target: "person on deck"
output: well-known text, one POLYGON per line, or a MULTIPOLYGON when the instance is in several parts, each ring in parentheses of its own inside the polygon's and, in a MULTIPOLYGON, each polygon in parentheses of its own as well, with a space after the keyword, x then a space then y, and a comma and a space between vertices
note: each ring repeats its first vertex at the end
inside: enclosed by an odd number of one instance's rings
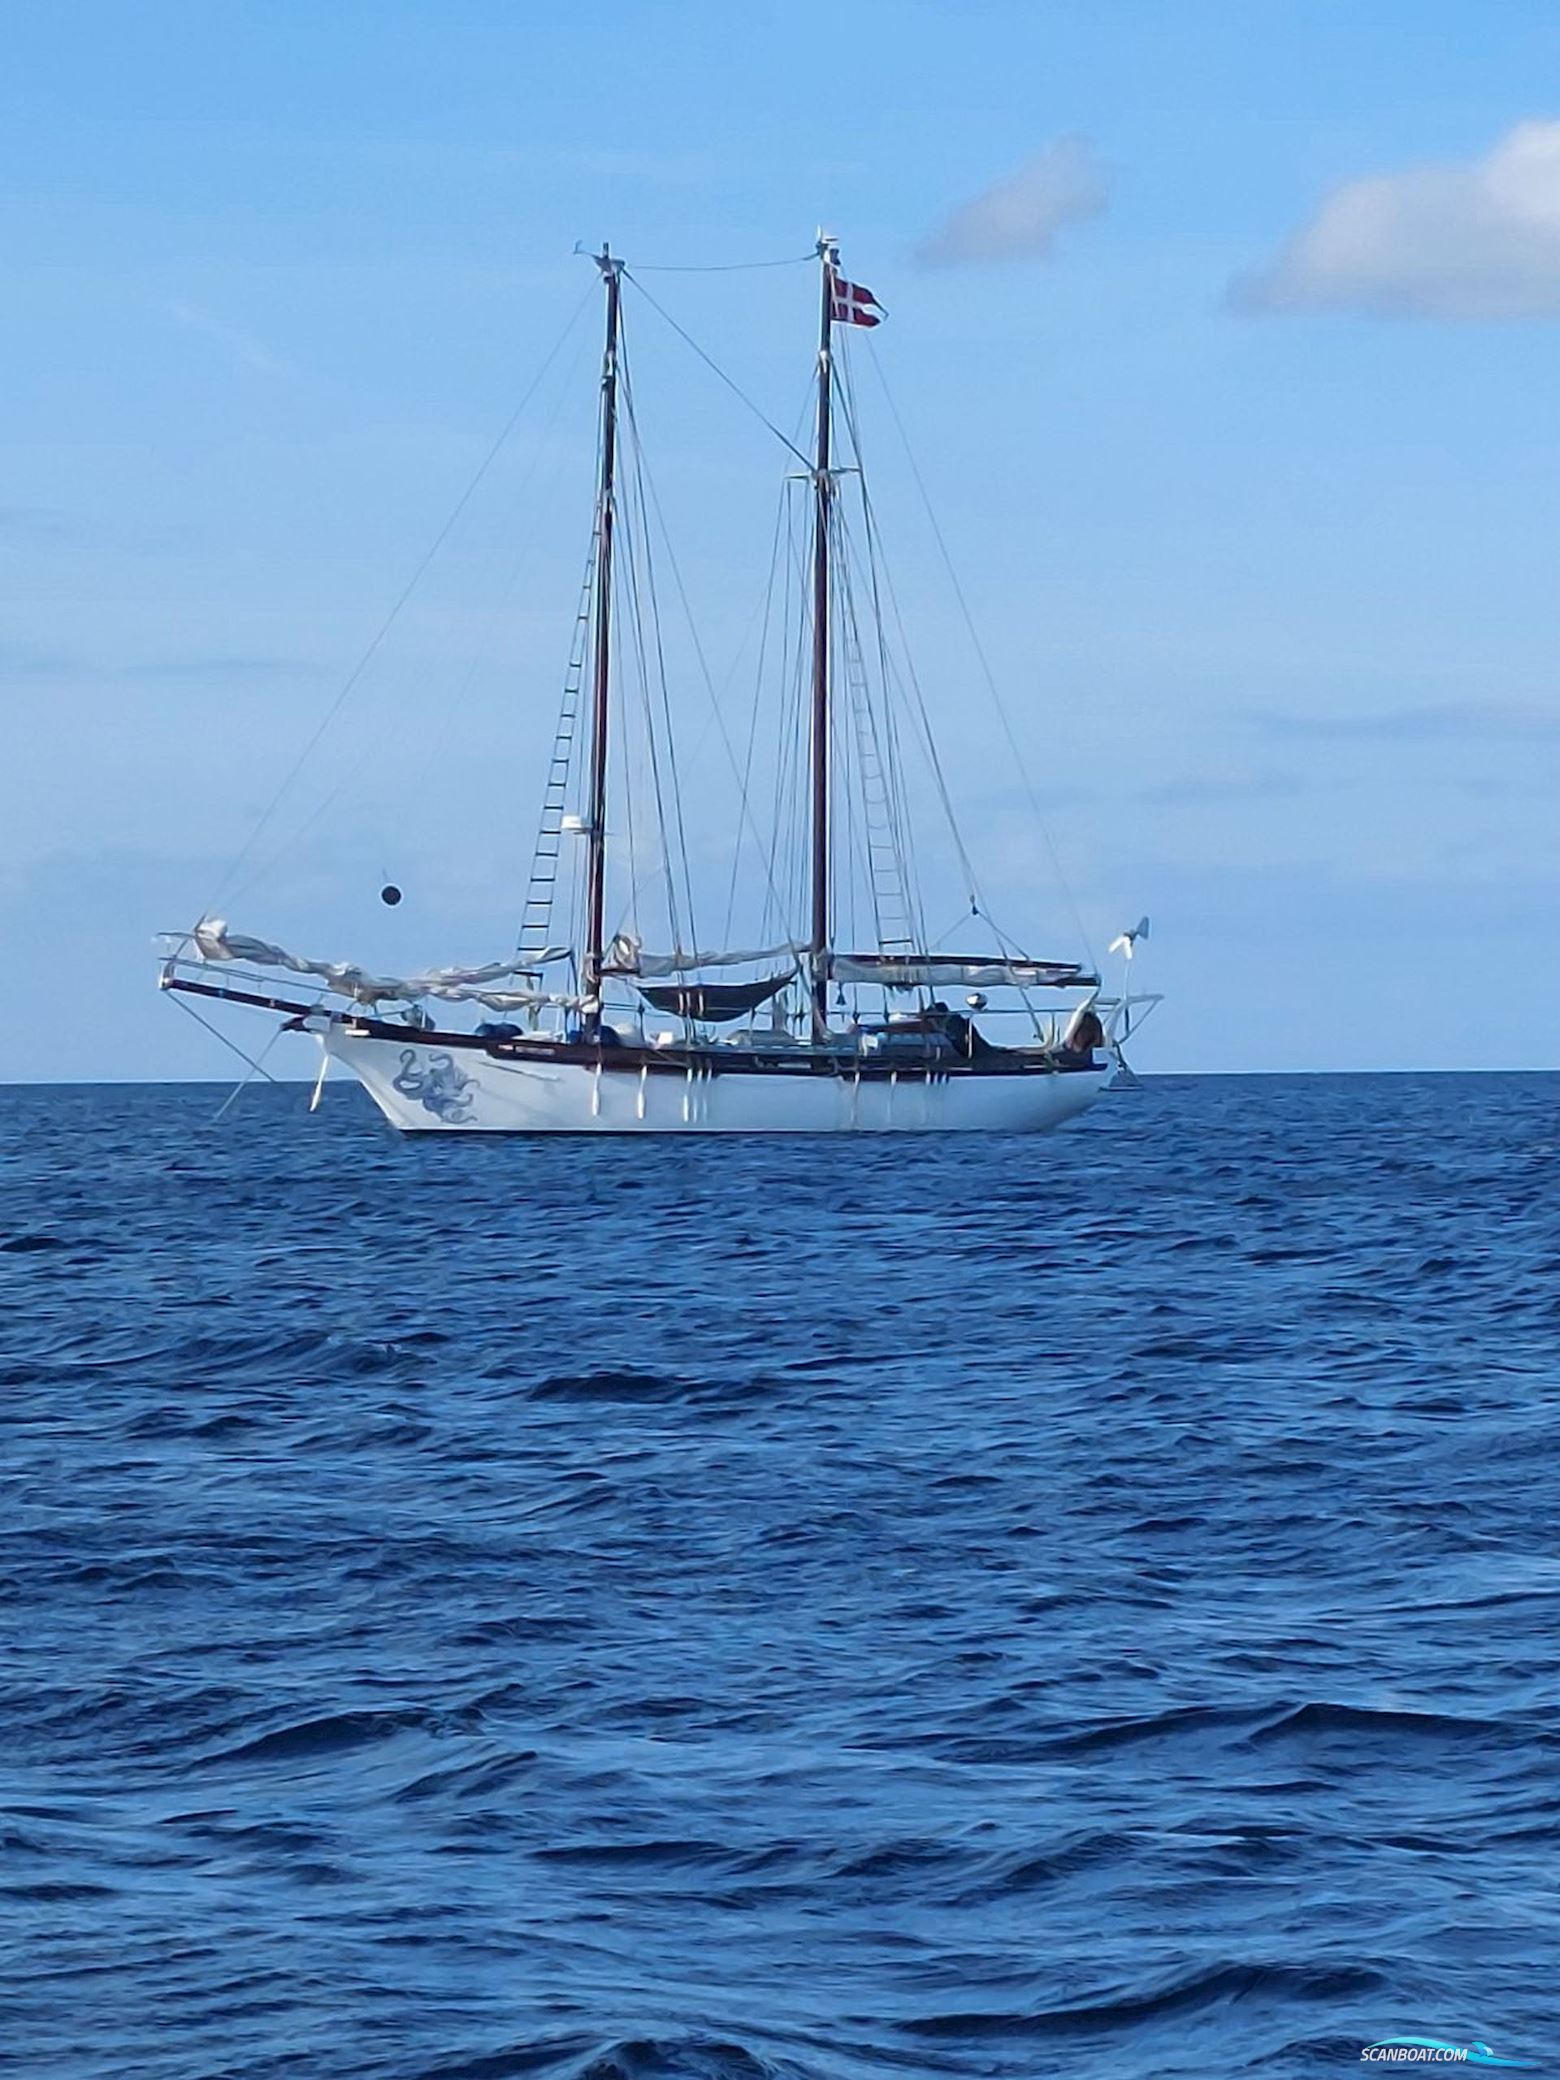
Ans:
POLYGON ((1071 1057, 1092 1062, 1095 1050, 1105 1045, 1105 1032, 1101 1021, 1092 1006, 1080 1013, 1070 1028, 1062 1051, 1071 1057))

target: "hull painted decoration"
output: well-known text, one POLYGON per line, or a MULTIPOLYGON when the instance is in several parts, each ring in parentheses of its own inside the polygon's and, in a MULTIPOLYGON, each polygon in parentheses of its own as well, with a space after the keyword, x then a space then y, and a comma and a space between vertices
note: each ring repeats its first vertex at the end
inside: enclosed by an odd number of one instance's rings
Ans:
POLYGON ((390 1123, 405 1132, 741 1133, 1036 1132, 1060 1125, 1087 1109, 1109 1080, 1110 1069, 1010 1074, 890 1072, 873 1076, 823 1074, 800 1060, 793 1071, 568 1063, 478 1056, 459 1068, 446 1050, 401 1048, 384 1040, 348 1036, 337 1029, 322 1038, 330 1057, 356 1075, 390 1123))

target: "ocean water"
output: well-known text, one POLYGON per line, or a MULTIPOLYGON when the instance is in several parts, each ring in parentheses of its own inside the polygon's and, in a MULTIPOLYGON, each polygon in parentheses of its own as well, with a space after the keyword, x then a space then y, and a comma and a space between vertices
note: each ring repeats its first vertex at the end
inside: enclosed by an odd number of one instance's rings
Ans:
POLYGON ((906 2080, 906 2076, 1337 2074, 1389 2033, 1442 2037, 1560 2068, 1560 1460, 1560 1077, 1157 1079, 1052 1139, 801 1142, 397 1140, 353 1088, 248 1090, 218 1127, 214 1088, 7 1089, 0 1105, 0 2060, 32 2080, 906 2080))

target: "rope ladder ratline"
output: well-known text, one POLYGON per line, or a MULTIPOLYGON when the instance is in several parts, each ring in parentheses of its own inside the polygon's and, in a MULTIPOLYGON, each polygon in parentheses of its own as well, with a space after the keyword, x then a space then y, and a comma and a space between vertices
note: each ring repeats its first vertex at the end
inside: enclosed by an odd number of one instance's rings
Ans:
MULTIPOLYGON (((894 704, 895 677, 879 583, 879 559, 855 398, 849 352, 841 356, 843 416, 856 463, 857 486, 862 508, 867 581, 882 697, 881 743, 876 705, 867 703, 875 756, 880 766, 898 872, 901 879, 907 923, 924 947, 926 924, 894 704)), ((848 585, 852 566, 859 568, 861 560, 842 511, 842 530, 848 585)), ((949 803, 946 812, 961 865, 965 864, 962 840, 949 803)), ((935 741, 931 743, 934 779, 940 780, 935 741)))
MULTIPOLYGON (((837 523, 837 563, 841 584, 841 619, 845 645, 845 682, 859 741, 856 768, 861 793, 878 941, 885 950, 892 944, 904 951, 924 942, 924 914, 920 896, 908 806, 893 749, 887 683, 881 727, 863 652, 852 572, 857 560, 843 509, 837 523), (890 930, 896 912, 901 930, 890 930)), ((872 603, 880 654, 884 643, 875 594, 872 603)))
POLYGON ((544 950, 551 942, 552 923, 563 862, 563 826, 578 734, 584 672, 588 649, 599 519, 593 520, 574 621, 533 850, 531 867, 515 948, 517 958, 544 950))
MULTIPOLYGON (((886 645, 886 624, 881 614, 880 587, 887 592, 913 702, 906 698, 904 683, 897 672, 891 672, 917 731, 964 878, 972 912, 978 913, 984 906, 977 875, 957 818, 925 696, 915 664, 890 565, 884 551, 881 530, 863 467, 857 470, 866 539, 870 580, 880 629, 885 637, 883 656, 886 673, 892 664, 886 645)), ((860 444, 855 416, 854 391, 847 364, 842 390, 847 427, 860 462, 860 444)))

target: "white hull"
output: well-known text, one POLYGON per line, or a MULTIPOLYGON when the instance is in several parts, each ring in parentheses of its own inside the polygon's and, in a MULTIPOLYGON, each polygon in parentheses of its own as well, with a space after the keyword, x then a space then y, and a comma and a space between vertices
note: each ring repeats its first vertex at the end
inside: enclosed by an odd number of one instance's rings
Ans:
POLYGON ((1109 1069, 1012 1074, 903 1075, 862 1079, 797 1070, 767 1072, 738 1068, 716 1073, 496 1059, 480 1050, 421 1045, 348 1034, 334 1027, 320 1037, 328 1055, 354 1072, 391 1124, 406 1132, 608 1133, 1037 1132, 1057 1126, 1087 1109, 1109 1081, 1109 1069))

